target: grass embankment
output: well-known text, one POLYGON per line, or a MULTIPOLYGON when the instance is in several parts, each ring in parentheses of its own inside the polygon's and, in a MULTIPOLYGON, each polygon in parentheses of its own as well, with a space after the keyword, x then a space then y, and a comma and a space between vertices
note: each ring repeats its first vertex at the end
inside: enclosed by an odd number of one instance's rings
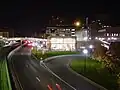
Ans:
POLYGON ((10 82, 9 74, 8 73, 7 64, 6 60, 0 60, 0 90, 12 90, 10 82))
POLYGON ((57 51, 45 52, 43 55, 42 51, 37 51, 34 49, 33 48, 32 52, 40 61, 41 57, 43 59, 45 59, 49 57, 61 55, 66 55, 75 54, 79 54, 79 52, 67 51, 57 51))
POLYGON ((93 60, 89 58, 86 60, 86 63, 85 62, 85 60, 75 60, 71 62, 70 67, 75 71, 78 73, 79 73, 95 82, 108 89, 109 90, 118 90, 118 87, 117 80, 116 76, 112 75, 106 68, 104 68, 103 64, 95 60, 93 60))
POLYGON ((7 61, 5 59, 5 55, 6 55, 8 50, 6 49, 8 48, 0 48, 0 90, 12 90, 10 80, 8 69, 7 65, 7 61))

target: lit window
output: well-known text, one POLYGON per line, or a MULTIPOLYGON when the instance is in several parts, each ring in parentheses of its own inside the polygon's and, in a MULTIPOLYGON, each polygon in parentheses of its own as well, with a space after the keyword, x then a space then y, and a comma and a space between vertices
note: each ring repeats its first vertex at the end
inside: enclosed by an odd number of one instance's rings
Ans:
POLYGON ((70 29, 65 29, 68 30, 70 29))
POLYGON ((65 29, 62 30, 65 31, 65 29))
POLYGON ((72 32, 70 33, 74 33, 76 32, 72 32))
POLYGON ((107 33, 107 36, 109 36, 109 33, 107 33))
POLYGON ((74 36, 76 35, 71 35, 74 36))
POLYGON ((75 29, 72 29, 72 31, 75 31, 75 29))
POLYGON ((113 37, 113 34, 112 35, 113 37))
POLYGON ((115 35, 118 36, 118 34, 115 35))

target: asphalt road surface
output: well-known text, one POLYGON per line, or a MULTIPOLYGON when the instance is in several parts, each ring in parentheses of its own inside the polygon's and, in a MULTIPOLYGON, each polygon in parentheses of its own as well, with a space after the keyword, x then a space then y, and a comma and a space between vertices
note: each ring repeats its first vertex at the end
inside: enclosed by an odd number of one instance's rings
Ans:
POLYGON ((31 56, 31 52, 30 48, 23 48, 19 50, 9 59, 9 66, 11 67, 11 71, 15 74, 13 74, 17 80, 21 89, 20 90, 51 90, 47 87, 50 86, 54 89, 50 89, 53 90, 100 90, 99 88, 93 85, 86 81, 82 78, 76 75, 70 71, 67 67, 68 62, 71 60, 75 59, 82 58, 81 56, 74 56, 62 57, 50 60, 50 61, 44 63, 49 67, 45 67, 42 63, 41 65, 40 62, 36 60, 35 59, 35 58, 31 56), (61 89, 56 89, 57 85, 59 85, 61 89))
POLYGON ((68 65, 69 61, 82 58, 85 59, 85 57, 80 55, 74 55, 72 56, 58 57, 50 60, 46 62, 45 63, 45 64, 49 69, 55 73, 60 77, 62 78, 60 79, 62 79, 68 83, 73 87, 77 89, 75 90, 103 90, 98 87, 94 85, 93 85, 85 80, 79 76, 72 72, 71 71, 68 67, 68 65))
MULTIPOLYGON (((52 73, 47 70, 49 69, 47 69, 41 65, 40 65, 39 61, 33 59, 35 58, 31 57, 31 53, 30 48, 23 48, 19 50, 11 57, 10 56, 8 63, 9 61, 9 66, 12 73, 13 79, 14 77, 17 81, 20 88, 20 90, 60 90, 62 90, 57 88, 57 87, 60 88, 59 87, 63 90, 75 90, 75 89, 71 87, 52 74, 52 73), (48 89, 48 87, 52 87, 52 89, 48 89)), ((18 87, 17 89, 19 89, 18 87)))

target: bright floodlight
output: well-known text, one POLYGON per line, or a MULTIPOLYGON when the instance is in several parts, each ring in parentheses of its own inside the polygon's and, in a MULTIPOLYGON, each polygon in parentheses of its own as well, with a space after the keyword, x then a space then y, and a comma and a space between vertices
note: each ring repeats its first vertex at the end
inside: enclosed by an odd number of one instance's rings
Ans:
POLYGON ((88 54, 88 50, 86 49, 84 49, 83 52, 84 54, 88 54))

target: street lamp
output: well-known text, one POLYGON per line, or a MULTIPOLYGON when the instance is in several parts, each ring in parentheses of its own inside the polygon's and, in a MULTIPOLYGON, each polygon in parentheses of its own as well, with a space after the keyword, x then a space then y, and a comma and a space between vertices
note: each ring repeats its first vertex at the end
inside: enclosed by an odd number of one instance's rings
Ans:
POLYGON ((83 52, 86 56, 88 54, 88 50, 86 49, 84 49, 83 52))
POLYGON ((75 21, 75 26, 79 27, 81 23, 78 21, 76 23, 75 21))
POLYGON ((84 65, 84 72, 85 74, 86 66, 86 62, 88 51, 87 49, 84 49, 83 52, 85 54, 85 58, 84 62, 85 60, 84 65))

